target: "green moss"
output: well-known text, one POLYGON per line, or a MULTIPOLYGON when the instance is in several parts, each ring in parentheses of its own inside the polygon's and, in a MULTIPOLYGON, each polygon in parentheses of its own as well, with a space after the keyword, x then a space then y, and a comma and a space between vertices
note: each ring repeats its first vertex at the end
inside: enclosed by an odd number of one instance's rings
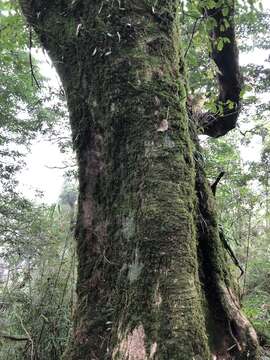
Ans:
MULTIPOLYGON (((86 9, 82 18, 82 33, 74 39, 78 18, 65 20, 59 37, 55 34, 55 40, 48 40, 47 46, 52 48, 66 90, 75 146, 79 163, 80 193, 77 234, 79 266, 78 271, 78 304, 72 345, 65 358, 77 360, 89 357, 89 351, 93 358, 111 359, 113 351, 137 329, 143 326, 145 350, 149 357, 155 343, 158 359, 163 360, 189 360, 195 357, 206 360, 210 358, 207 340, 198 272, 196 226, 195 164, 193 160, 193 146, 185 107, 186 87, 185 81, 179 82, 180 45, 177 1, 125 1, 120 15, 119 2, 104 3, 104 7, 85 4, 86 9), (157 130, 164 119, 168 122, 168 129, 161 133, 157 130), (64 33, 66 39, 61 40, 64 33)), ((121 351, 116 350, 113 359, 122 359, 121 351)))

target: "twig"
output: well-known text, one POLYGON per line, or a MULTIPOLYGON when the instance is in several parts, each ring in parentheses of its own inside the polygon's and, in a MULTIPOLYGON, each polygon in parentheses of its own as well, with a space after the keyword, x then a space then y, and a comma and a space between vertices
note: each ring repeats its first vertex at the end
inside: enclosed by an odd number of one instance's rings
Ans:
POLYGON ((34 343, 32 338, 30 334, 27 330, 24 325, 21 317, 17 314, 16 316, 19 318, 21 325, 22 328, 27 336, 29 341, 31 344, 31 360, 34 359, 34 343))
POLYGON ((246 135, 246 134, 250 133, 252 134, 256 133, 256 131, 264 127, 266 125, 264 124, 258 125, 251 129, 244 131, 241 130, 239 124, 237 124, 238 130, 239 131, 241 135, 245 137, 246 135))
POLYGON ((32 59, 32 55, 31 51, 32 47, 32 28, 30 25, 29 30, 29 61, 31 74, 32 84, 33 87, 34 83, 35 83, 39 90, 41 88, 39 83, 35 76, 33 64, 32 59))
POLYGON ((46 165, 44 166, 48 169, 54 169, 61 170, 66 169, 72 167, 76 167, 76 165, 70 165, 56 166, 52 166, 46 165))
MULTIPOLYGON (((234 341, 236 346, 237 346, 238 351, 240 351, 241 353, 242 349, 242 348, 238 340, 233 333, 231 326, 231 323, 228 319, 228 324, 229 332, 231 336, 234 341)), ((232 347, 231 348, 232 350, 232 347)))
POLYGON ((245 293, 247 278, 247 274, 249 259, 250 246, 251 230, 251 221, 252 213, 250 209, 249 219, 248 228, 247 240, 246 257, 244 271, 245 276, 244 277, 242 292, 241 298, 243 298, 243 297, 245 293))
POLYGON ((29 338, 28 337, 24 337, 15 335, 11 335, 3 333, 0 332, 0 338, 3 338, 8 340, 17 341, 29 341, 29 338))
POLYGON ((185 51, 184 58, 186 58, 188 52, 191 46, 194 36, 196 31, 197 25, 202 19, 204 17, 198 17, 200 18, 196 18, 196 19, 193 26, 191 36, 187 47, 185 51))

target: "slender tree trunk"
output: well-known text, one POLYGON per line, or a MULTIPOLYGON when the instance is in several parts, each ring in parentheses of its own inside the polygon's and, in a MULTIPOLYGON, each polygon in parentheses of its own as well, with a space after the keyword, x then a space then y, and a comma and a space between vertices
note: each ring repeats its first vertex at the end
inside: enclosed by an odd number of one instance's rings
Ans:
POLYGON ((136 360, 157 359, 162 360, 255 359, 257 346, 256 334, 240 311, 226 266, 226 257, 219 239, 212 194, 205 177, 196 136, 186 112, 186 81, 181 56, 178 0, 145 1, 141 0, 119 1, 61 1, 53 2, 21 0, 22 9, 30 24, 34 27, 60 74, 66 94, 79 169, 79 204, 76 236, 79 261, 77 291, 78 298, 72 337, 64 359, 109 359, 136 360))
POLYGON ((265 225, 268 232, 270 220, 269 217, 269 175, 267 170, 265 176, 266 176, 265 185, 265 198, 266 206, 265 215, 266 223, 265 225))

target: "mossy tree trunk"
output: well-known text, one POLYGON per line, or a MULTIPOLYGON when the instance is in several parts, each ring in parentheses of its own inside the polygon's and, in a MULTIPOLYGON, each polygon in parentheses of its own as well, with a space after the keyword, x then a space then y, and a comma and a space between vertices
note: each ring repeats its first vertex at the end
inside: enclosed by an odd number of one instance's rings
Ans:
POLYGON ((21 0, 22 9, 30 25, 34 27, 43 45, 53 60, 62 81, 66 94, 79 169, 79 200, 76 236, 79 260, 77 291, 78 298, 72 337, 64 359, 178 360, 239 359, 256 359, 257 341, 253 329, 240 311, 227 268, 225 252, 219 239, 218 230, 212 195, 204 174, 195 133, 186 111, 186 83, 181 56, 178 0, 75 1, 21 0))

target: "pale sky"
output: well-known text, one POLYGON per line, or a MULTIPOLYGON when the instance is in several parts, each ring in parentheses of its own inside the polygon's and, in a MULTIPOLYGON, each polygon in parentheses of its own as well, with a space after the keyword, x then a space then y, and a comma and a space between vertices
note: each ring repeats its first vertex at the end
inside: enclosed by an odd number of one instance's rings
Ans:
POLYGON ((53 167, 63 167, 63 164, 66 158, 59 150, 58 146, 42 139, 41 139, 34 142, 30 152, 26 158, 26 167, 21 172, 18 178, 20 183, 19 190, 28 198, 37 200, 39 202, 53 203, 57 201, 59 195, 63 184, 63 180, 64 170, 55 168, 53 167), (42 197, 36 195, 36 190, 43 192, 44 196, 42 197))
MULTIPOLYGON (((66 159, 65 155, 61 153, 57 146, 41 138, 34 142, 30 153, 27 155, 26 160, 27 165, 19 175, 18 179, 20 183, 19 188, 22 193, 27 197, 31 199, 35 199, 39 202, 53 203, 57 201, 63 184, 63 180, 64 170, 58 169, 50 169, 53 167, 61 167, 66 159), (43 192, 44 196, 43 198, 36 198, 36 190, 43 192)), ((48 58, 40 51, 36 55, 39 59, 43 58, 42 62, 41 71, 44 76, 49 77, 50 84, 56 87, 59 87, 60 81, 48 58)), ((253 161, 259 160, 260 154, 260 139, 255 137, 251 144, 247 147, 241 147, 241 154, 244 159, 255 160, 253 161)), ((240 63, 244 65, 251 62, 258 64, 262 64, 269 53, 264 50, 257 50, 250 54, 240 54, 240 63)), ((269 0, 263 0, 262 2, 265 8, 270 8, 269 0)), ((265 94, 269 99, 270 103, 270 94, 265 94)))
MULTIPOLYGON (((61 153, 57 145, 45 140, 45 139, 41 137, 34 141, 30 152, 25 159, 27 165, 21 172, 18 177, 19 181, 19 189, 27 198, 34 199, 39 202, 53 203, 57 201, 63 184, 64 169, 56 169, 63 166, 63 164, 67 158, 65 154, 61 153), (42 197, 36 196, 36 190, 40 191, 45 195, 42 197)), ((40 68, 42 75, 49 78, 49 85, 59 89, 60 81, 57 74, 52 66, 50 61, 46 55, 42 51, 38 51, 33 55, 43 62, 40 68)))

